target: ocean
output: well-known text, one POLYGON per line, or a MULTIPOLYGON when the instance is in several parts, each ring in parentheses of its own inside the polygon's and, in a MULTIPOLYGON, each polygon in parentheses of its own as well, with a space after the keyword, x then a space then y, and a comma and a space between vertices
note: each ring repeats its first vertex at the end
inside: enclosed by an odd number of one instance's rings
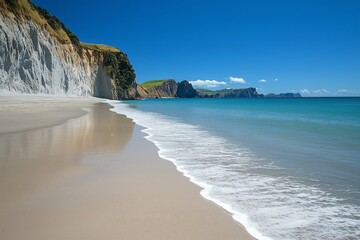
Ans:
POLYGON ((178 170, 196 184, 203 188, 201 195, 219 205, 232 214, 234 219, 246 227, 249 233, 259 240, 312 239, 360 239, 360 98, 297 98, 291 99, 156 99, 137 101, 110 101, 115 112, 126 115, 142 127, 147 139, 153 142, 159 149, 159 155, 175 164, 178 170))

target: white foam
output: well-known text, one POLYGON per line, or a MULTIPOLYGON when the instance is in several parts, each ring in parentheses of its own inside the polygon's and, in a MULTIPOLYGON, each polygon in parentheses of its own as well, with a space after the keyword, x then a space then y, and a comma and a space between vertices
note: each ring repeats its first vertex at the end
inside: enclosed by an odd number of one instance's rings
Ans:
POLYGON ((235 220, 243 225, 251 235, 260 240, 283 239, 354 239, 360 237, 360 227, 359 207, 347 204, 315 186, 305 185, 293 177, 281 175, 281 169, 273 164, 263 164, 249 149, 243 148, 240 144, 234 145, 222 138, 211 134, 200 128, 160 114, 139 111, 117 101, 109 101, 114 107, 113 111, 125 115, 134 120, 135 123, 144 127, 143 132, 147 134, 145 138, 153 142, 159 149, 159 156, 173 162, 177 168, 181 172, 193 182, 203 188, 200 194, 205 198, 220 206, 232 215, 235 220), (259 169, 265 169, 268 174, 264 175, 257 174, 259 169))

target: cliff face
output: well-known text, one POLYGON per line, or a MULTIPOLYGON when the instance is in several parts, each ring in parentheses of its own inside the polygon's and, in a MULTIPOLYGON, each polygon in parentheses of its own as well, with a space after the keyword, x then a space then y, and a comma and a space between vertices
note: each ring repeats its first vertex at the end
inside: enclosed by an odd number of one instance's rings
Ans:
POLYGON ((126 55, 117 49, 100 45, 91 45, 81 44, 75 36, 65 28, 62 23, 42 9, 38 8, 26 0, 0 0, 0 92, 36 93, 48 94, 102 97, 112 99, 134 99, 140 97, 136 89, 135 73, 126 55))
POLYGON ((163 81, 160 85, 157 85, 152 87, 146 88, 147 94, 147 96, 142 96, 144 97, 157 98, 171 97, 175 97, 176 95, 177 90, 178 86, 175 80, 171 79, 163 81))
POLYGON ((171 97, 188 98, 192 98, 197 96, 197 92, 196 91, 189 82, 185 80, 179 83, 172 79, 167 79, 169 80, 155 80, 146 82, 141 85, 142 90, 138 90, 142 98, 162 98, 171 97))
POLYGON ((196 97, 198 93, 197 92, 188 81, 184 80, 185 81, 180 82, 177 89, 176 96, 180 98, 192 98, 196 97))

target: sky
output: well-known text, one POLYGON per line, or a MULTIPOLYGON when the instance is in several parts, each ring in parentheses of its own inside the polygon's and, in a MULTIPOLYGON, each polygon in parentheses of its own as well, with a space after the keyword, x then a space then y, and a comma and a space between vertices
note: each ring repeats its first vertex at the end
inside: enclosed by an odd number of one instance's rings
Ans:
POLYGON ((197 88, 217 89, 255 87, 261 93, 299 92, 304 96, 360 96, 360 0, 223 0, 219 1, 207 0, 150 0, 108 0, 104 1, 92 0, 64 0, 60 1, 40 0, 33 0, 34 3, 44 8, 57 17, 85 43, 100 43, 115 46, 127 54, 135 70, 138 83, 155 79, 173 79, 177 81, 188 80, 197 88))

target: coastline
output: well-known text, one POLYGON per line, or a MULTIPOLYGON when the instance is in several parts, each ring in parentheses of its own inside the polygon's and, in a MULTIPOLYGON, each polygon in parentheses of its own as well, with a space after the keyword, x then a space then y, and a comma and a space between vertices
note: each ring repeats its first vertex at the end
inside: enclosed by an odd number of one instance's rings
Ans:
POLYGON ((13 97, 0 97, 0 119, 1 123, 0 136, 1 171, 0 192, 0 237, 6 239, 77 239, 81 238, 94 239, 253 239, 243 227, 237 223, 221 208, 200 196, 201 188, 193 184, 178 171, 172 163, 159 157, 155 145, 145 139, 140 126, 134 124, 130 119, 110 111, 110 106, 99 99, 35 97, 21 95, 14 103, 13 97))

